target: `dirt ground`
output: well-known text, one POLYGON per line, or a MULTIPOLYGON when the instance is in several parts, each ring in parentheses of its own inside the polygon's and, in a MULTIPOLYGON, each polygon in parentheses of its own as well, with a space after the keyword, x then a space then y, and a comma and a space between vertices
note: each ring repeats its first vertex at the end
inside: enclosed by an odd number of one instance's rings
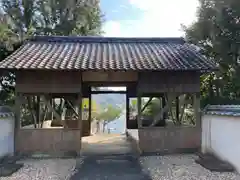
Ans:
POLYGON ((132 150, 130 142, 128 141, 127 140, 126 136, 122 134, 98 134, 96 135, 85 137, 82 138, 82 155, 105 155, 124 154, 128 154, 132 153, 132 150))

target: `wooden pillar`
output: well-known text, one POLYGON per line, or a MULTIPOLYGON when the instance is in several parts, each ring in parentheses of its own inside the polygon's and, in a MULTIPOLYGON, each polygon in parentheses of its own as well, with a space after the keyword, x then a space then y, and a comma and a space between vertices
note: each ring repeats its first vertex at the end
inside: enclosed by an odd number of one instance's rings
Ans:
POLYGON ((14 130, 14 152, 16 155, 17 151, 17 135, 21 125, 21 95, 20 93, 16 93, 15 96, 15 106, 14 111, 15 109, 15 115, 14 130))
POLYGON ((179 122, 180 121, 179 114, 179 96, 177 96, 176 99, 176 121, 179 122))
POLYGON ((37 128, 40 128, 40 118, 41 114, 40 103, 40 97, 38 94, 37 96, 36 100, 37 98, 36 112, 36 116, 37 128))
POLYGON ((88 130, 90 136, 91 134, 91 130, 92 116, 92 96, 93 95, 89 94, 89 100, 88 115, 88 121, 89 129, 88 130))
POLYGON ((82 133, 82 92, 80 92, 77 96, 77 104, 79 105, 78 112, 78 128, 80 132, 80 138, 79 136, 80 141, 79 152, 80 154, 81 149, 82 135, 83 131, 82 133))
POLYGON ((194 99, 193 97, 194 101, 193 100, 194 107, 194 111, 196 123, 196 126, 201 128, 201 116, 200 101, 200 93, 196 93, 195 95, 194 93, 194 99))
POLYGON ((75 103, 79 105, 78 112, 78 119, 79 123, 78 124, 78 128, 81 129, 82 127, 82 96, 80 93, 77 97, 77 102, 75 103))
POLYGON ((141 104, 142 104, 141 100, 141 96, 139 93, 137 96, 137 103, 138 113, 137 120, 138 124, 138 128, 141 128, 142 126, 142 122, 141 113, 142 115, 141 110, 141 104))
POLYGON ((130 116, 129 112, 130 108, 129 99, 129 95, 127 91, 126 96, 126 129, 130 128, 129 127, 129 114, 130 116))
MULTIPOLYGON (((162 107, 163 109, 166 105, 166 100, 164 95, 162 95, 162 107)), ((167 113, 164 113, 163 116, 163 120, 166 121, 167 115, 167 113)))
MULTIPOLYGON (((55 99, 51 98, 50 103, 52 108, 54 109, 54 106, 53 108, 54 104, 54 100, 55 99)), ((51 113, 51 120, 55 119, 54 118, 54 115, 52 111, 51 113)))
POLYGON ((88 119, 91 125, 92 117, 92 96, 93 95, 89 94, 89 107, 88 112, 89 110, 88 114, 89 112, 88 119))

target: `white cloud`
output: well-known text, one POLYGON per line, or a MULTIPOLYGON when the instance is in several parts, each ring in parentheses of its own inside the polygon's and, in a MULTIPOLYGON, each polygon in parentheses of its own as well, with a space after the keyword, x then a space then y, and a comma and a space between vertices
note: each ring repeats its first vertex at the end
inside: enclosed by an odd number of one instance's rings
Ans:
POLYGON ((136 20, 113 21, 107 22, 104 26, 104 31, 106 32, 105 36, 111 36, 140 37, 171 37, 180 36, 184 34, 181 30, 181 24, 188 25, 192 23, 195 19, 196 15, 196 11, 198 4, 198 0, 129 0, 130 4, 135 7, 142 11, 143 16, 136 20))
POLYGON ((105 36, 111 37, 121 35, 121 30, 120 30, 121 28, 121 24, 119 22, 113 21, 108 21, 104 24, 103 31, 105 32, 105 36))

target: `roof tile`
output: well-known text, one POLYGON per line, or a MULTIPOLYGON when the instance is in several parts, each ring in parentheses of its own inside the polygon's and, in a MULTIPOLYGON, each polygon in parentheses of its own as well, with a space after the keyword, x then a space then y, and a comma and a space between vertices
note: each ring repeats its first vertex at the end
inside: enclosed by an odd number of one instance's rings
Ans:
POLYGON ((0 63, 0 69, 36 69, 71 70, 75 69, 80 70, 211 70, 216 68, 215 64, 199 53, 196 49, 192 48, 189 44, 185 43, 183 39, 179 38, 117 38, 95 37, 59 37, 37 36, 27 42, 11 55, 1 62, 0 63))

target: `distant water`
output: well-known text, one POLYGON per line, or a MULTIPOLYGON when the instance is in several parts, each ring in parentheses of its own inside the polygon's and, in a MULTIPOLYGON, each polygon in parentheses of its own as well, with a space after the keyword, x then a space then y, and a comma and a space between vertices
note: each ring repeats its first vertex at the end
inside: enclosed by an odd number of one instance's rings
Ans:
POLYGON ((116 134, 121 133, 125 133, 126 127, 126 113, 124 112, 119 119, 116 120, 111 122, 108 124, 106 129, 110 128, 111 129, 110 133, 118 133, 116 134))

